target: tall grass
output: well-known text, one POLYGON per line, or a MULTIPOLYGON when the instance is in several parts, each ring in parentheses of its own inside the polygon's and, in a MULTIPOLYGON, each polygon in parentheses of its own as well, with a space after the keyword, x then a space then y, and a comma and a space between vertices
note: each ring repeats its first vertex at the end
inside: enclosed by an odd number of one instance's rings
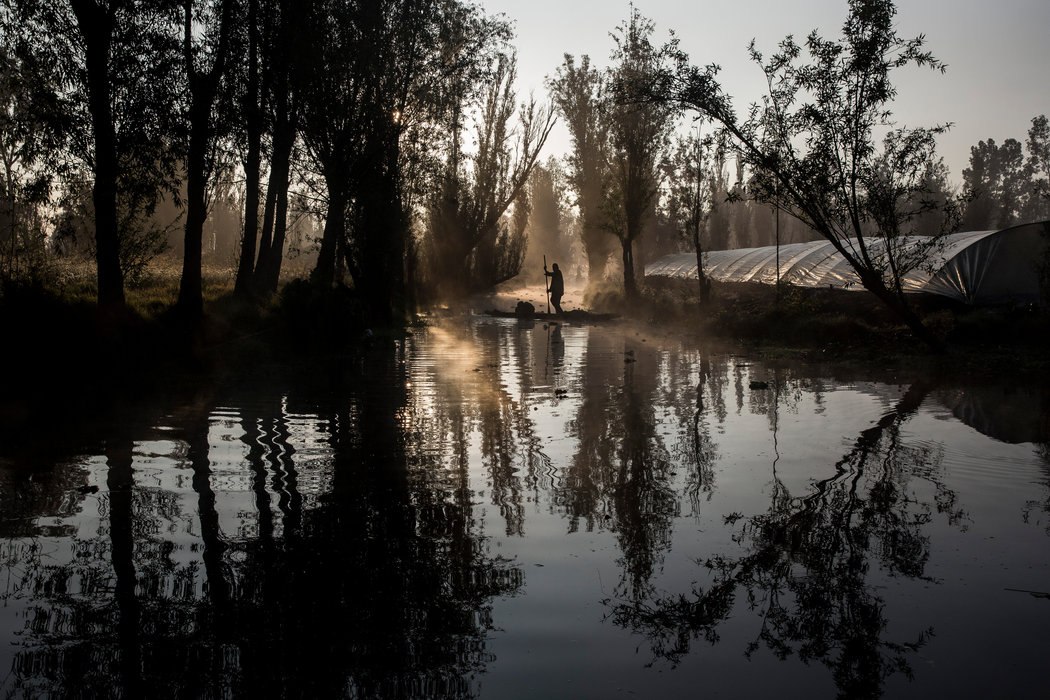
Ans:
MULTIPOLYGON (((52 257, 47 268, 31 278, 23 277, 4 281, 0 294, 9 296, 33 288, 39 293, 45 293, 69 304, 93 304, 97 302, 97 280, 95 262, 89 257, 52 257)), ((126 286, 125 292, 128 306, 132 311, 145 318, 155 318, 173 306, 177 302, 182 269, 181 260, 173 256, 158 256, 151 261, 137 282, 126 286)), ((205 261, 202 270, 204 304, 208 305, 233 292, 236 269, 227 261, 205 261)))

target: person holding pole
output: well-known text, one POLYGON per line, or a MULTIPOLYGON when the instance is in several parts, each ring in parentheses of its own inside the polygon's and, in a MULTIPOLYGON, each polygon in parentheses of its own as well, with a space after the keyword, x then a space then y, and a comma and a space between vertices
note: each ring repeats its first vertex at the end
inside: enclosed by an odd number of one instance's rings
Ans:
POLYGON ((563 276, 557 263, 552 263, 552 270, 548 271, 546 264, 545 255, 544 258, 544 270, 546 278, 550 278, 548 290, 550 303, 554 306, 557 314, 562 315, 563 311, 560 305, 560 301, 564 293, 564 285, 563 276))

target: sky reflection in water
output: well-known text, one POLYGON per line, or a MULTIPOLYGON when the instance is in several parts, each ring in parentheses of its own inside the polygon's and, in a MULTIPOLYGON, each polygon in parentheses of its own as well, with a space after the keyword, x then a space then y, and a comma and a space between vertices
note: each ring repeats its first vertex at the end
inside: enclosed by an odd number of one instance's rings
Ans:
POLYGON ((149 407, 116 405, 43 437, 6 438, 0 458, 0 676, 4 696, 249 694, 367 697, 600 697, 684 693, 823 697, 1042 696, 1049 623, 1050 559, 1050 467, 1047 389, 923 378, 882 381, 876 371, 755 362, 635 329, 454 317, 437 320, 393 348, 377 348, 347 366, 319 367, 309 378, 271 376, 255 387, 195 387, 149 407))

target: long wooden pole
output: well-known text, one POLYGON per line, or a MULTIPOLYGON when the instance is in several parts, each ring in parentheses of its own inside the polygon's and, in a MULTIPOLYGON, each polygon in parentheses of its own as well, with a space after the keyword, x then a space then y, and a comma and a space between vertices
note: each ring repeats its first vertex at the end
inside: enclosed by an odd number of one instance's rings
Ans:
POLYGON ((547 266, 545 254, 544 253, 543 259, 544 261, 545 285, 547 301, 547 313, 550 314, 550 299, 549 278, 547 274, 547 266))

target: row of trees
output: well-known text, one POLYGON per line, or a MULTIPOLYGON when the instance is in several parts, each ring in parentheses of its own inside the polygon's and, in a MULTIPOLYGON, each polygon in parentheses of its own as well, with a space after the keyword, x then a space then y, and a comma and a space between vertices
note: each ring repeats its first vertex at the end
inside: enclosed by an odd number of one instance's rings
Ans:
POLYGON ((79 226, 91 229, 102 306, 122 305, 125 281, 177 222, 181 235, 182 277, 178 306, 190 316, 201 313, 201 252, 206 219, 217 203, 240 210, 237 294, 270 295, 277 286, 292 208, 323 224, 312 278, 323 285, 347 276, 382 319, 405 310, 413 292, 459 294, 493 286, 518 274, 526 257, 549 251, 563 259, 579 253, 593 282, 605 279, 615 255, 627 297, 636 296, 639 261, 685 245, 697 251, 768 244, 826 236, 853 264, 864 284, 919 330, 900 289, 900 277, 922 257, 907 257, 896 243, 912 232, 936 237, 956 227, 987 228, 1049 216, 1050 138, 1045 117, 1034 118, 1025 156, 1018 141, 982 142, 973 149, 961 192, 954 191, 934 144, 945 127, 897 130, 892 122, 892 71, 910 64, 942 69, 922 40, 897 37, 890 0, 852 0, 840 40, 811 35, 801 45, 789 36, 768 59, 753 46, 750 54, 767 79, 767 97, 740 119, 717 79, 717 67, 692 67, 676 41, 654 45, 654 25, 634 8, 613 34, 614 45, 607 69, 568 54, 547 83, 554 106, 517 98, 510 24, 455 0, 317 0, 293 7, 287 0, 4 0, 1 16, 0 93, 5 103, 0 126, 5 173, 3 223, 12 258, 20 242, 46 238, 48 208, 62 208, 53 241, 79 226), (573 149, 563 163, 536 164, 557 113, 568 126, 573 149), (880 250, 867 241, 876 231, 890 242, 880 250), (682 118, 698 120, 700 129, 682 134, 682 118), (90 188, 91 207, 71 207, 90 188))
POLYGON ((867 250, 864 237, 877 231, 895 239, 914 233, 934 236, 953 228, 959 197, 951 191, 943 161, 935 153, 935 137, 947 127, 913 130, 894 130, 888 106, 896 94, 890 82, 891 70, 910 64, 942 67, 923 47, 923 39, 905 40, 897 36, 891 22, 895 11, 891 2, 853 2, 841 41, 827 40, 813 33, 803 47, 789 37, 767 61, 752 45, 751 56, 767 78, 768 95, 741 120, 736 117, 731 100, 716 81, 717 67, 695 69, 674 38, 659 48, 653 43, 654 25, 635 9, 615 33, 610 68, 595 69, 588 58, 567 55, 548 86, 570 133, 573 149, 566 163, 579 217, 579 231, 592 283, 605 275, 611 249, 620 244, 625 293, 630 299, 636 292, 634 246, 645 239, 646 252, 657 255, 683 244, 696 250, 702 269, 702 251, 830 237, 870 278, 871 289, 908 317, 898 278, 919 261, 893 255, 900 247, 889 246, 889 256, 867 250), (682 134, 681 119, 697 120, 701 129, 682 134), (876 130, 889 131, 880 147, 876 130))
MULTIPOLYGON (((643 261, 680 249, 717 250, 806 241, 822 237, 808 219, 777 200, 777 183, 754 152, 749 153, 717 117, 672 99, 670 93, 643 95, 655 75, 685 75, 688 60, 674 41, 658 50, 649 42, 654 26, 636 12, 617 30, 611 68, 593 68, 589 57, 566 56, 549 87, 571 132, 574 148, 566 160, 569 185, 579 212, 578 231, 593 281, 603 278, 617 238, 640 242, 643 261), (637 187, 651 205, 644 212, 644 236, 622 236, 628 204, 620 175, 629 159, 648 177, 648 188, 637 187), (710 128, 683 132, 679 113, 643 112, 641 105, 675 105, 710 128), (631 92, 633 85, 642 87, 643 97, 631 92), (624 134, 644 136, 632 142, 624 134), (663 132, 669 117, 672 131, 663 132)), ((905 41, 892 33, 892 4, 884 2, 880 17, 891 36, 862 49, 886 51, 881 61, 858 53, 851 64, 832 65, 850 44, 810 37, 807 49, 789 40, 769 63, 752 46, 752 57, 764 68, 770 92, 765 103, 750 115, 751 131, 796 147, 787 153, 801 155, 792 139, 818 143, 800 116, 821 115, 840 119, 834 130, 864 136, 856 146, 855 167, 865 208, 858 227, 865 233, 881 233, 885 223, 893 236, 917 235, 935 238, 951 231, 1002 228, 1019 223, 1050 219, 1050 136, 1045 115, 1034 117, 1024 147, 1013 138, 998 146, 992 138, 974 146, 960 186, 953 183, 947 166, 935 147, 935 137, 948 127, 894 132, 890 119, 883 94, 866 108, 850 116, 832 97, 790 115, 783 110, 792 89, 800 97, 821 82, 826 91, 839 84, 845 99, 850 79, 860 85, 875 78, 871 71, 885 69, 884 88, 888 88, 891 69, 904 64, 904 53, 888 64, 889 46, 908 52, 914 62, 940 68, 933 56, 921 51, 922 40, 905 41), (798 60, 806 49, 814 59, 803 82, 798 60), (873 134, 878 125, 890 132, 881 146, 873 134)), ((839 161, 832 149, 816 150, 809 166, 816 169, 819 160, 839 161)), ((823 184, 826 192, 850 180, 844 168, 823 184)), ((884 260, 875 266, 898 264, 897 278, 918 261, 884 260)))
POLYGON ((288 230, 289 203, 297 200, 324 225, 313 278, 327 284, 344 273, 384 319, 405 307, 410 277, 436 289, 440 280, 456 280, 456 293, 493 284, 516 274, 521 265, 528 208, 527 183, 555 117, 534 99, 519 102, 514 88, 515 64, 509 21, 455 0, 318 0, 305 4, 279 0, 5 0, 0 15, 4 49, 0 58, 0 84, 6 107, 0 129, 6 157, 5 214, 12 249, 24 244, 29 211, 46 211, 89 185, 93 199, 87 216, 64 215, 65 227, 90 226, 98 272, 99 304, 121 307, 129 258, 155 248, 165 228, 157 209, 177 207, 183 242, 179 308, 193 317, 201 313, 201 236, 211 207, 233 181, 244 209, 236 288, 241 295, 270 294, 276 287, 288 230))
POLYGON ((702 270, 702 249, 768 244, 783 215, 796 228, 780 242, 825 237, 853 267, 861 282, 928 344, 940 345, 911 308, 902 288, 903 275, 926 261, 942 236, 955 230, 993 228, 1050 217, 1048 135, 1045 117, 1034 118, 1025 156, 1016 140, 997 148, 992 140, 975 146, 961 189, 953 188, 935 142, 949 124, 916 129, 898 128, 892 119, 893 72, 911 65, 943 71, 946 67, 925 48, 925 37, 899 37, 894 24, 896 9, 891 0, 851 0, 840 38, 830 40, 813 31, 802 43, 789 36, 767 57, 752 44, 749 54, 766 79, 766 96, 740 117, 718 78, 718 66, 695 67, 674 38, 657 49, 650 41, 654 27, 635 10, 616 33, 612 68, 602 71, 568 54, 549 86, 574 140, 569 172, 581 218, 580 232, 593 280, 603 274, 611 233, 622 243, 625 292, 634 293, 633 243, 640 239, 638 220, 648 217, 651 231, 662 227, 678 233, 694 247, 702 270), (679 116, 692 117, 709 131, 671 139, 679 116), (730 184, 725 174, 729 161, 736 161, 736 179, 730 184), (915 234, 927 237, 919 247, 906 243, 915 234))
MULTIPOLYGON (((653 226, 680 234, 658 239, 689 249, 696 231, 705 250, 719 250, 815 240, 819 235, 802 221, 791 216, 778 216, 777 205, 764 202, 750 181, 750 177, 723 140, 693 132, 674 141, 653 226)), ((968 167, 963 170, 961 183, 956 183, 942 157, 932 151, 929 159, 918 168, 918 189, 914 197, 920 204, 909 223, 912 234, 933 237, 952 230, 965 231, 1000 229, 1018 224, 1050 219, 1050 135, 1045 114, 1033 118, 1024 146, 1016 139, 1006 139, 1000 146, 991 138, 972 147, 968 167), (955 207, 954 215, 945 222, 945 209, 955 207)), ((669 251, 657 248, 653 253, 657 256, 669 251)))
POLYGON ((718 66, 696 67, 673 39, 662 47, 656 69, 644 79, 618 80, 615 86, 621 101, 635 104, 673 106, 714 124, 749 175, 748 188, 753 197, 801 221, 831 243, 854 270, 862 286, 876 296, 923 341, 938 348, 941 343, 912 309, 901 287, 904 274, 925 262, 940 236, 929 237, 924 245, 910 246, 907 241, 925 219, 935 216, 939 234, 951 232, 958 218, 958 200, 934 196, 929 185, 936 161, 936 138, 948 125, 925 128, 897 128, 890 109, 897 92, 891 77, 896 70, 910 66, 946 69, 925 47, 924 36, 909 39, 899 36, 894 25, 896 9, 892 0, 849 0, 849 11, 838 39, 827 39, 814 30, 801 44, 788 35, 768 57, 752 43, 749 54, 766 79, 766 95, 741 118, 718 78, 718 66))
POLYGON ((968 168, 963 170, 963 191, 969 195, 963 215, 962 226, 963 230, 980 230, 1006 227, 1019 223, 1050 219, 1050 126, 1045 115, 1033 117, 1024 146, 1016 139, 1008 138, 999 146, 993 139, 983 140, 971 148, 968 168))
POLYGON ((655 25, 632 7, 630 16, 613 34, 615 45, 610 69, 602 70, 592 67, 588 55, 578 61, 568 53, 548 85, 559 111, 569 129, 574 150, 568 158, 569 181, 575 194, 580 220, 580 237, 587 257, 589 280, 593 282, 603 278, 610 253, 618 239, 620 245, 625 295, 630 298, 636 295, 634 247, 655 212, 663 174, 661 168, 668 153, 676 121, 676 110, 663 104, 654 103, 638 104, 615 99, 610 88, 616 82, 646 81, 657 70, 660 55, 651 40, 655 25))

